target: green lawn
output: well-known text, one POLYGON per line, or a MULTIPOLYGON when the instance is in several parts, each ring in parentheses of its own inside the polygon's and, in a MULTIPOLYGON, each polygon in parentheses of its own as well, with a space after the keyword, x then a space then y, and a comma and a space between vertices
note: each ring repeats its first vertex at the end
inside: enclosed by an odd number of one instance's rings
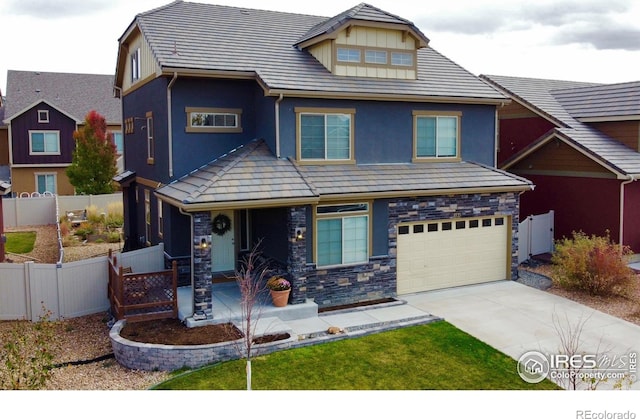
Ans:
POLYGON ((27 232, 10 232, 6 233, 7 240, 5 250, 10 253, 19 254, 23 254, 31 252, 33 250, 36 238, 36 232, 31 231, 27 232))
MULTIPOLYGON (((395 390, 440 389, 444 390, 517 389, 560 389, 554 383, 546 380, 538 384, 530 384, 523 381, 518 374, 516 361, 446 322, 442 321, 424 325, 409 327, 371 335, 282 351, 254 358, 252 362, 252 390, 395 390)), ((192 390, 219 389, 241 390, 246 388, 245 360, 237 360, 217 364, 181 374, 153 388, 158 389, 192 390)))

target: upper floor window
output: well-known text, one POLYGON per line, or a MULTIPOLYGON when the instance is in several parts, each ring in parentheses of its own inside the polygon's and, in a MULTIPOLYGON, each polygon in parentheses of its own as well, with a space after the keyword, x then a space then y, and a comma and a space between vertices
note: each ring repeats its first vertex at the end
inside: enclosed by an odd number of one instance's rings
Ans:
POLYGON ((353 48, 337 48, 337 60, 341 62, 346 62, 357 63, 361 62, 361 50, 353 48))
POLYGON ((455 159, 459 158, 459 123, 460 113, 432 113, 414 112, 414 157, 418 159, 425 158, 436 158, 455 159))
POLYGON ((391 52, 391 64, 395 66, 406 66, 410 67, 413 66, 413 53, 397 52, 391 52))
POLYGON ((116 151, 118 155, 122 155, 124 151, 123 150, 123 136, 122 132, 114 132, 112 133, 113 137, 113 141, 116 148, 116 151))
POLYGON ((356 110, 348 109, 296 109, 298 116, 298 160, 333 161, 343 162, 353 160, 353 115, 356 110))
POLYGON ((146 122, 147 144, 147 152, 148 150, 147 163, 152 165, 154 162, 154 152, 155 154, 154 146, 155 148, 154 141, 154 134, 153 117, 152 112, 146 112, 146 122))
POLYGON ((242 132, 241 119, 242 109, 216 108, 196 108, 186 107, 187 123, 186 132, 242 132))
POLYGON ((59 155, 60 153, 60 135, 59 131, 29 131, 30 141, 30 154, 59 155))
POLYGON ((369 203, 354 203, 353 204, 321 205, 316 207, 316 261, 318 266, 342 265, 364 263, 368 262, 369 252, 369 203))
POLYGON ((140 48, 136 48, 130 55, 131 73, 131 81, 135 81, 141 78, 141 74, 140 48))
POLYGON ((47 110, 39 110, 37 111, 38 115, 38 122, 41 123, 49 123, 49 111, 47 110))
POLYGON ((386 65, 388 61, 388 55, 386 51, 378 50, 365 50, 365 62, 372 64, 381 64, 386 65))

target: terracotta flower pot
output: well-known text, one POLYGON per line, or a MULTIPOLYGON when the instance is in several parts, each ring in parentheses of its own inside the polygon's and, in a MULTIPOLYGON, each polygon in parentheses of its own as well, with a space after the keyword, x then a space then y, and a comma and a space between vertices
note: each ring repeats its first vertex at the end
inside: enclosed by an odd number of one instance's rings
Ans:
POLYGON ((289 295, 291 290, 289 288, 288 290, 278 291, 274 290, 270 290, 270 292, 274 306, 279 307, 283 307, 287 305, 288 303, 289 295))

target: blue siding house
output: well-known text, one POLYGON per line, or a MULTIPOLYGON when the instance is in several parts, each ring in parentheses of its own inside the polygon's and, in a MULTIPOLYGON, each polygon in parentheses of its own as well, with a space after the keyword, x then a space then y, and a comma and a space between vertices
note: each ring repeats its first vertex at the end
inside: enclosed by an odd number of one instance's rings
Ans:
POLYGON ((115 83, 123 105, 125 171, 116 178, 124 192, 126 249, 164 243, 167 263, 177 260, 181 266, 181 285, 192 287, 194 321, 215 321, 212 305, 213 284, 233 272, 242 256, 260 242, 263 257, 292 283, 290 304, 313 303, 322 308, 395 297, 413 292, 513 278, 517 271, 517 230, 520 193, 532 189, 530 181, 496 169, 496 109, 509 101, 503 94, 431 48, 427 37, 411 21, 363 3, 331 18, 176 1, 136 16, 120 38, 115 83))

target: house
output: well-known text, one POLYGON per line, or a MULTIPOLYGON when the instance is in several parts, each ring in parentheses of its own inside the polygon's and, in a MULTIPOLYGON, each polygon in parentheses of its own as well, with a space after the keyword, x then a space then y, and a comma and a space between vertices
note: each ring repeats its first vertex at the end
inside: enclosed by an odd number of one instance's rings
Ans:
POLYGON ((177 1, 136 16, 120 38, 115 83, 123 102, 125 171, 116 177, 123 189, 126 249, 163 242, 168 261, 179 260, 184 283, 192 286, 194 319, 211 319, 212 280, 234 271, 240 258, 260 240, 262 253, 292 281, 291 304, 313 301, 321 308, 384 298, 431 289, 513 278, 517 271, 517 232, 520 194, 533 188, 530 181, 496 169, 496 113, 509 99, 429 46, 429 39, 411 22, 363 2, 333 18, 177 1))
POLYGON ((13 194, 19 196, 28 196, 34 193, 50 192, 61 195, 74 195, 74 189, 64 172, 71 163, 75 143, 72 133, 84 124, 85 117, 91 110, 95 110, 105 118, 109 129, 113 132, 116 145, 122 142, 122 124, 120 99, 114 97, 113 75, 80 74, 8 70, 7 75, 7 101, 4 118, 8 133, 9 165, 13 194))
POLYGON ((604 235, 609 234, 612 240, 630 246, 635 253, 640 252, 640 220, 637 216, 640 208, 640 156, 640 82, 601 84, 487 75, 480 76, 512 99, 511 103, 499 109, 499 128, 500 132, 499 167, 532 180, 536 186, 535 191, 522 195, 520 211, 521 217, 555 210, 555 239, 572 236, 572 231, 582 231, 587 234, 604 235))

